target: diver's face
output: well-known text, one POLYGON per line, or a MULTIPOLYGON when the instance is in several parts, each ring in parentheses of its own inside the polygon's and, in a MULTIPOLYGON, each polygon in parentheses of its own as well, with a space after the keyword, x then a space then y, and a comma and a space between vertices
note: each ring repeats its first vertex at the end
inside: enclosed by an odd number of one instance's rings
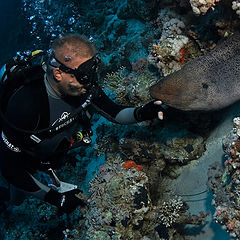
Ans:
MULTIPOLYGON (((67 73, 59 69, 60 68, 55 68, 54 71, 54 76, 58 82, 57 88, 60 94, 62 95, 79 96, 82 94, 86 93, 87 91, 84 87, 84 85, 79 83, 74 75, 72 74, 67 73)), ((77 69, 81 64, 85 62, 91 58, 71 56, 72 55, 65 53, 67 54, 63 56, 67 56, 71 59, 67 61, 63 57, 58 60, 62 61, 68 67, 72 69, 77 69)))

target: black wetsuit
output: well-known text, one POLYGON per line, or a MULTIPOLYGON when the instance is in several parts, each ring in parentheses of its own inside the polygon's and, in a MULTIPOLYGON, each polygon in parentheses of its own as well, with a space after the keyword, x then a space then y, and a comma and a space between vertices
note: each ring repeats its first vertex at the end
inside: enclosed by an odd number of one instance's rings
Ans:
MULTIPOLYGON (((70 144, 70 138, 81 126, 88 127, 93 113, 96 111, 111 121, 122 124, 126 124, 135 123, 134 112, 134 108, 121 106, 111 101, 105 93, 96 85, 94 97, 86 109, 81 111, 76 119, 71 124, 64 128, 57 134, 44 139, 39 143, 34 142, 27 137, 18 133, 7 126, 3 126, 3 130, 0 144, 0 167, 2 174, 10 184, 25 192, 43 199, 45 194, 50 189, 36 180, 32 175, 37 170, 41 170, 45 163, 50 163, 53 165, 68 151, 70 144)), ((62 121, 64 122, 75 109, 85 101, 87 96, 59 98, 49 84, 45 78, 22 87, 10 98, 6 110, 6 116, 10 122, 20 128, 27 130, 34 130, 49 127, 62 121)))

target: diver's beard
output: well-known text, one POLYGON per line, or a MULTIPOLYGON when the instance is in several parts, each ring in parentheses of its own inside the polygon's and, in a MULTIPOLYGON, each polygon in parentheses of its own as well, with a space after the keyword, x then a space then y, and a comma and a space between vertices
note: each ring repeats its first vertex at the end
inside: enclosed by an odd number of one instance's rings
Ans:
POLYGON ((61 97, 65 97, 67 95, 63 88, 59 85, 58 86, 58 91, 61 97))
POLYGON ((64 88, 60 86, 59 85, 58 90, 59 92, 61 97, 74 96, 72 97, 76 96, 79 96, 86 93, 87 90, 83 90, 85 91, 82 90, 86 88, 82 87, 81 88, 73 86, 69 86, 69 88, 67 90, 64 88))
POLYGON ((86 93, 87 90, 86 90, 84 86, 77 86, 73 84, 70 84, 69 87, 69 93, 67 94, 74 96, 78 96, 86 93))
POLYGON ((74 96, 79 96, 84 94, 88 91, 84 88, 70 88, 69 95, 74 96))

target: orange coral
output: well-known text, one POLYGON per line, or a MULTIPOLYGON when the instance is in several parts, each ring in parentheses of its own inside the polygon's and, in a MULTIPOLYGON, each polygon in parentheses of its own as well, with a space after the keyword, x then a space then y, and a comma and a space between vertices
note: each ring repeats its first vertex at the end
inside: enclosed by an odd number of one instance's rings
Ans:
POLYGON ((179 53, 181 57, 181 58, 177 61, 181 63, 184 62, 185 58, 184 59, 185 53, 185 52, 184 48, 181 48, 179 52, 179 53))
POLYGON ((141 165, 137 165, 134 161, 128 161, 124 163, 121 165, 125 168, 130 169, 128 168, 133 168, 133 167, 138 169, 138 171, 142 171, 143 169, 141 165))

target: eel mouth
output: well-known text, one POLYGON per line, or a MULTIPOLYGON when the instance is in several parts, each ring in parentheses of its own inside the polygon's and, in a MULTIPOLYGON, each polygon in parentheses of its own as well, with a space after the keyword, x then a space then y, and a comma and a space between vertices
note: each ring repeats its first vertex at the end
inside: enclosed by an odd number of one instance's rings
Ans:
POLYGON ((194 94, 194 90, 190 88, 189 90, 189 86, 182 84, 180 85, 174 82, 170 81, 164 81, 156 84, 150 87, 149 91, 152 98, 160 100, 166 105, 174 108, 186 111, 192 110, 190 106, 191 106, 196 99, 197 95, 194 94))
POLYGON ((179 89, 175 86, 177 85, 168 84, 164 84, 160 82, 150 87, 150 94, 152 98, 158 99, 165 103, 165 104, 170 103, 176 99, 179 93, 179 89))

